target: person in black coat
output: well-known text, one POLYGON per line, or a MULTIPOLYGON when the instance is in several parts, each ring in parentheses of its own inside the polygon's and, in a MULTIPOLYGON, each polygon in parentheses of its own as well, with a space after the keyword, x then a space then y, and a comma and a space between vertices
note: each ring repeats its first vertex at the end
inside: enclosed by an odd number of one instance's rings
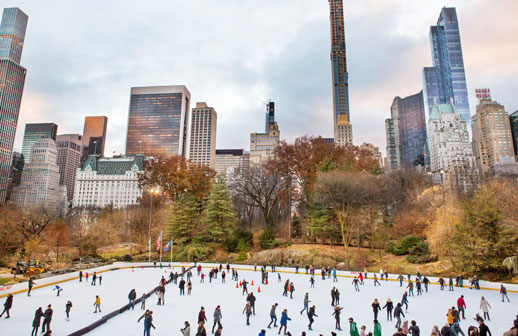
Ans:
POLYGON ((50 304, 49 303, 48 307, 44 313, 44 319, 42 327, 42 333, 46 332, 44 331, 46 330, 50 330, 50 324, 52 319, 53 313, 53 311, 50 304))
POLYGON ((132 289, 129 293, 128 297, 129 301, 129 306, 130 304, 131 309, 134 309, 134 304, 136 297, 136 293, 135 289, 132 289))
POLYGON ((379 304, 378 299, 375 299, 373 303, 372 302, 372 307, 374 315, 374 320, 377 320, 378 316, 378 312, 381 311, 381 308, 379 304))
POLYGON ((315 312, 315 306, 313 305, 309 310, 307 314, 309 321, 308 329, 311 330, 312 330, 312 325, 314 321, 314 316, 318 317, 315 312))
POLYGON ((451 328, 447 322, 444 327, 441 330, 441 336, 450 336, 451 332, 451 328))
POLYGON ((383 307, 383 309, 387 308, 387 322, 388 320, 392 321, 392 317, 393 303, 389 298, 386 303, 383 307))
POLYGON ((0 314, 0 318, 2 317, 5 312, 7 314, 6 319, 9 318, 10 318, 9 310, 12 308, 13 299, 13 295, 11 294, 10 293, 7 297, 6 301, 4 303, 4 309, 2 313, 0 314))
POLYGON ((31 336, 37 336, 41 321, 41 318, 44 314, 41 307, 40 307, 36 310, 35 315, 35 316, 32 323, 33 328, 32 331, 31 336))
POLYGON ((479 335, 482 336, 487 336, 487 335, 491 336, 491 333, 489 329, 485 324, 484 321, 478 321, 479 323, 479 335))

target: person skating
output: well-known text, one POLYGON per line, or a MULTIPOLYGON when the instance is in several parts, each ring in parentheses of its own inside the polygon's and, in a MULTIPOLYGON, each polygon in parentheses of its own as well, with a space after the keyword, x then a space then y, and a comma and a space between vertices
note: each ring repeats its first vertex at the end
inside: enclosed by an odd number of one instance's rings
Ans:
POLYGON ((88 280, 89 274, 88 272, 85 272, 85 283, 88 284, 88 280))
POLYGON ((182 336, 190 336, 190 325, 188 321, 185 321, 184 324, 184 328, 181 328, 180 330, 182 334, 182 336))
POLYGON ((339 330, 343 330, 341 328, 340 321, 340 317, 341 311, 343 308, 344 307, 335 306, 332 316, 335 316, 335 329, 339 330))
POLYGON ((450 274, 449 279, 449 291, 454 291, 454 284, 452 276, 450 274))
POLYGON ((41 322, 41 318, 42 318, 44 314, 41 307, 40 307, 36 310, 35 315, 32 324, 33 330, 32 328, 31 336, 37 336, 39 327, 40 327, 41 322))
POLYGON ((406 290, 403 294, 402 298, 401 305, 405 305, 405 309, 408 313, 408 298, 406 290))
POLYGON ((83 274, 82 270, 80 270, 79 273, 79 282, 82 282, 83 274))
POLYGON ((247 301, 250 302, 251 307, 252 311, 252 314, 255 315, 255 306, 256 298, 253 293, 252 291, 247 297, 247 301))
POLYGON ((182 278, 179 283, 180 295, 185 295, 185 285, 186 283, 184 279, 182 278))
POLYGON ((215 336, 222 336, 222 330, 223 326, 220 324, 219 324, 215 334, 215 336))
POLYGON ((279 335, 281 332, 284 326, 284 335, 286 335, 287 329, 287 324, 289 320, 291 320, 287 313, 287 309, 284 309, 281 315, 280 323, 280 327, 278 333, 279 335))
POLYGON ((46 332, 44 331, 46 330, 50 330, 50 326, 52 319, 53 315, 53 311, 51 305, 49 304, 43 315, 44 318, 42 326, 42 333, 46 332))
POLYGON ((56 296, 60 296, 60 292, 64 290, 60 287, 61 286, 55 285, 53 289, 54 290, 56 291, 56 296))
POLYGON ((399 280, 400 286, 401 288, 403 283, 404 277, 404 276, 400 273, 397 278, 399 280))
POLYGON ((66 315, 66 320, 69 321, 70 319, 70 313, 72 306, 73 306, 71 301, 67 301, 65 309, 66 315))
POLYGON ((304 297, 303 304, 303 308, 300 313, 302 315, 305 310, 308 314, 309 305, 309 302, 312 302, 309 299, 309 293, 308 295, 307 291, 304 297))
POLYGON ((13 301, 13 295, 11 294, 10 293, 7 297, 5 302, 4 303, 4 309, 2 313, 0 314, 0 318, 2 317, 5 312, 6 314, 6 319, 10 318, 10 314, 9 312, 12 307, 13 301))
POLYGON ((293 299, 293 293, 295 290, 295 288, 293 282, 291 282, 289 288, 290 295, 290 299, 293 299))
POLYGON ((424 285, 426 293, 427 291, 428 293, 428 286, 430 283, 429 279, 425 276, 424 275, 423 281, 422 281, 424 285))
POLYGON ((411 322, 411 326, 409 328, 409 332, 410 332, 412 336, 420 336, 420 330, 415 320, 412 320, 411 322))
POLYGON ((335 306, 335 302, 336 296, 335 288, 334 286, 331 290, 331 297, 332 301, 331 302, 331 306, 335 306))
POLYGON ((192 282, 189 280, 187 284, 187 291, 188 289, 187 294, 187 295, 191 295, 192 287, 192 282))
POLYGON ((462 294, 458 299, 457 301, 457 305, 459 313, 459 318, 461 313, 462 315, 462 319, 466 319, 465 316, 465 310, 467 307, 465 302, 464 297, 462 294))
POLYGON ((377 298, 375 298, 373 304, 372 302, 372 307, 374 315, 374 320, 377 320, 378 316, 378 312, 381 311, 381 308, 377 298))
POLYGON ((431 335, 432 336, 441 336, 439 329, 437 325, 436 325, 432 328, 431 335))
POLYGON ((386 309, 387 311, 387 321, 392 321, 392 315, 393 307, 394 309, 393 303, 390 298, 389 298, 386 303, 383 307, 382 309, 386 309))
POLYGON ((408 280, 408 284, 406 288, 408 288, 408 295, 410 296, 414 296, 413 292, 414 284, 413 284, 412 280, 408 280))
POLYGON ((27 296, 30 296, 30 294, 35 283, 32 277, 31 277, 28 282, 28 289, 27 296))
POLYGON ((266 336, 266 332, 263 328, 258 335, 259 336, 266 336))
POLYGON ((337 277, 337 272, 336 268, 333 268, 332 272, 333 276, 333 282, 338 282, 337 277))
MULTIPOLYGON (((359 336, 367 336, 366 331, 366 327, 367 326, 363 325, 360 327, 359 336)), ((368 333, 371 335, 372 336, 372 333, 368 333)))
POLYGON ((314 305, 309 309, 309 310, 307 314, 309 321, 308 329, 311 330, 312 330, 312 325, 314 321, 314 317, 318 317, 318 315, 316 315, 315 310, 316 309, 314 305))
POLYGON ((354 284, 355 291, 359 292, 360 291, 359 286, 359 282, 358 278, 355 277, 352 282, 353 286, 354 284))
MULTIPOLYGON (((359 333, 356 322, 355 323, 352 317, 349 318, 350 328, 350 336, 359 336, 359 333)), ((375 272, 374 274, 376 274, 375 272)))
POLYGON ((222 279, 222 283, 225 283, 226 273, 225 271, 222 271, 221 277, 222 279))
POLYGON ((137 290, 133 289, 129 292, 128 297, 130 307, 133 311, 134 308, 134 305, 136 297, 136 291, 137 290))
POLYGON ((314 288, 315 280, 313 276, 312 275, 309 281, 310 283, 310 288, 314 288))
POLYGON ((94 305, 95 309, 94 313, 97 313, 97 311, 101 312, 101 308, 100 307, 101 303, 100 298, 97 294, 96 297, 96 298, 93 305, 94 305))
POLYGON ((146 300, 146 294, 144 294, 146 293, 142 294, 141 299, 141 310, 145 310, 146 308, 145 309, 146 303, 145 304, 146 300))
POLYGON ((202 323, 203 325, 207 320, 205 310, 203 306, 202 306, 198 315, 198 323, 202 323))
POLYGON ((214 333, 214 329, 216 325, 221 325, 221 321, 222 317, 221 308, 219 304, 215 309, 214 313, 213 314, 214 322, 212 328, 212 333, 214 333))
POLYGON ((95 271, 92 277, 92 280, 91 285, 95 286, 96 285, 97 275, 95 271))
POLYGON ((137 323, 140 322, 141 319, 144 319, 144 336, 150 336, 150 334, 151 328, 155 329, 155 327, 153 324, 153 318, 152 316, 153 312, 149 310, 148 310, 138 319, 137 323))
POLYGON ((502 302, 504 302, 504 298, 506 298, 509 303, 510 301, 507 295, 507 290, 506 288, 502 283, 500 289, 500 293, 502 296, 502 302))
POLYGON ((276 303, 272 305, 270 312, 270 316, 271 320, 267 328, 271 328, 270 327, 273 321, 274 324, 274 327, 277 327, 276 321, 277 323, 276 309, 278 305, 278 303, 276 303))
POLYGON ((445 281, 441 276, 438 281, 440 285, 440 290, 444 290, 445 281))
POLYGON ((491 307, 488 301, 482 295, 480 303, 480 309, 483 311, 484 315, 484 319, 491 320, 489 314, 489 309, 491 309, 491 307))
POLYGON ((102 285, 102 276, 101 274, 98 278, 99 284, 100 285, 102 285))
POLYGON ((361 285, 364 285, 363 277, 363 273, 360 272, 358 278, 361 285))
POLYGON ((463 332, 458 321, 455 321, 452 326, 451 329, 452 332, 457 336, 466 336, 463 332))
POLYGON ((242 295, 246 294, 245 293, 245 291, 247 295, 249 294, 248 291, 247 287, 248 283, 245 279, 243 279, 242 284, 242 295))
POLYGON ((283 294, 281 295, 286 296, 288 295, 289 287, 289 279, 287 279, 284 284, 283 290, 283 294))
POLYGON ((377 283, 379 286, 381 286, 380 282, 378 281, 377 274, 375 273, 373 273, 373 279, 374 285, 375 287, 377 283))
POLYGON ((252 310, 250 302, 247 301, 247 302, 243 310, 242 314, 245 314, 246 316, 246 325, 250 325, 249 319, 252 314, 252 310))
POLYGON ((491 333, 489 329, 485 323, 483 322, 485 321, 478 321, 479 325, 478 331, 480 336, 487 336, 489 333, 489 336, 491 336, 491 333))
POLYGON ((418 279, 416 279, 416 284, 415 284, 417 292, 418 297, 419 296, 422 295, 422 289, 421 282, 418 277, 418 279))
POLYGON ((373 321, 374 327, 374 331, 373 336, 382 336, 381 331, 381 324, 377 321, 379 320, 375 320, 373 321))
POLYGON ((394 317, 395 317, 397 321, 395 326, 396 328, 400 328, 401 326, 401 316, 405 317, 405 316, 402 309, 401 303, 397 303, 397 305, 394 310, 394 317))

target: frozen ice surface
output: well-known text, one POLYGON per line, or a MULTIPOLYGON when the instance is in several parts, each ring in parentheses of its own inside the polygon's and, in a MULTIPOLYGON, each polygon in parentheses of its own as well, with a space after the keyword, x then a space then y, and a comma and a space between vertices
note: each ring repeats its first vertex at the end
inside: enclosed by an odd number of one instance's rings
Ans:
MULTIPOLYGON (((279 268, 282 280, 278 282, 276 273, 269 273, 269 285, 261 285, 260 271, 254 272, 252 266, 237 266, 239 270, 239 279, 255 283, 248 288, 256 297, 256 315, 250 318, 251 325, 246 327, 246 317, 242 314, 246 297, 231 279, 231 274, 227 275, 225 284, 221 284, 221 276, 209 283, 208 275, 202 284, 194 269, 192 295, 180 296, 178 287, 172 283, 166 286, 165 305, 157 307, 157 295, 152 295, 146 302, 146 308, 153 310, 153 322, 157 329, 151 331, 151 335, 179 335, 185 320, 191 323, 191 336, 196 334, 197 317, 201 306, 205 307, 207 318, 206 328, 210 336, 215 306, 220 305, 222 314, 223 335, 257 335, 262 328, 267 330, 267 335, 277 335, 278 329, 267 329, 270 307, 273 303, 278 302, 277 315, 279 319, 283 309, 287 309, 289 317, 288 328, 292 335, 299 336, 303 330, 309 335, 329 335, 334 330, 335 322, 332 313, 330 291, 335 285, 340 291, 340 305, 344 307, 341 317, 342 330, 337 335, 349 335, 348 317, 353 317, 359 328, 364 324, 367 328, 366 332, 373 331, 373 314, 371 304, 376 297, 382 307, 389 297, 396 303, 400 302, 404 290, 397 281, 381 281, 381 286, 373 287, 372 273, 356 293, 349 277, 339 277, 337 283, 331 279, 321 280, 320 271, 315 277, 315 288, 310 288, 309 277, 301 267, 299 274, 293 274, 295 269, 279 268), (303 307, 303 296, 309 292, 310 305, 316 305, 316 315, 312 331, 307 330, 308 320, 306 314, 299 314, 303 307), (286 278, 294 283, 295 290, 293 299, 281 295, 286 278)), ((55 311, 51 326, 54 335, 66 335, 87 325, 128 303, 128 292, 135 287, 138 297, 157 286, 163 274, 168 279, 169 269, 165 268, 124 269, 102 273, 102 285, 93 286, 89 283, 74 280, 58 284, 64 289, 58 298, 52 286, 35 289, 28 298, 25 293, 15 295, 10 319, 1 319, 0 324, 1 335, 29 335, 32 329, 32 322, 35 310, 41 306, 44 311, 49 303, 55 311), (65 304, 70 299, 73 304, 70 321, 65 321, 65 304), (95 295, 100 295, 102 313, 93 314, 95 295)), ((422 335, 429 335, 433 326, 438 325, 440 329, 446 322, 447 309, 456 306, 457 298, 463 294, 467 305, 466 320, 461 320, 461 328, 466 334, 468 326, 476 324, 473 318, 477 312, 483 315, 479 308, 481 296, 485 296, 492 308, 490 312, 491 320, 486 322, 493 335, 501 335, 510 328, 515 317, 518 313, 518 296, 514 293, 508 293, 511 303, 503 303, 497 290, 471 290, 467 288, 455 288, 454 293, 446 289, 441 291, 438 285, 430 285, 429 292, 419 296, 409 297, 409 308, 405 320, 416 320, 422 335)), ((87 335, 143 335, 143 321, 136 323, 143 312, 137 304, 134 310, 124 312, 87 335)), ((386 320, 386 311, 382 310, 378 315, 383 335, 395 334, 395 319, 391 322, 386 320)), ((208 274, 209 265, 204 264, 203 273, 208 274)), ((180 271, 180 267, 175 267, 173 271, 180 271)), ((3 306, 4 298, 0 302, 3 306)))

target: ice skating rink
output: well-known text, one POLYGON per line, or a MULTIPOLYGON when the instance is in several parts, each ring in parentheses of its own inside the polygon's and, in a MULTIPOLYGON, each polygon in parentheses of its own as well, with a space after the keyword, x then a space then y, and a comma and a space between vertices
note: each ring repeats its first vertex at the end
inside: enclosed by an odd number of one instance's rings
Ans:
MULTIPOLYGON (((297 275, 291 268, 278 268, 282 279, 279 283, 277 273, 269 273, 269 285, 261 285, 261 271, 254 272, 253 267, 238 265, 239 279, 255 283, 248 288, 256 297, 256 315, 250 318, 251 326, 246 326, 246 319, 242 312, 247 298, 231 279, 231 274, 227 274, 226 283, 222 285, 220 273, 210 284, 207 276, 202 284, 194 268, 192 295, 180 296, 178 287, 173 284, 166 285, 165 305, 158 307, 156 294, 147 299, 146 308, 153 310, 153 322, 157 329, 151 331, 151 335, 179 335, 185 321, 191 322, 191 336, 196 334, 197 317, 201 306, 205 307, 207 318, 206 329, 210 336, 215 306, 220 305, 222 314, 223 335, 241 336, 245 335, 256 336, 262 328, 267 330, 267 335, 277 334, 278 329, 266 329, 270 320, 269 313, 272 304, 278 302, 277 315, 279 320, 283 309, 287 309, 289 317, 288 330, 294 336, 299 336, 303 330, 309 335, 330 335, 331 331, 336 331, 330 294, 331 288, 336 286, 340 292, 340 306, 344 307, 341 317, 342 330, 338 335, 349 335, 348 317, 353 317, 359 328, 365 324, 367 333, 373 330, 373 313, 371 305, 376 297, 382 307, 389 297, 395 303, 400 302, 406 283, 401 289, 398 281, 381 281, 381 286, 374 287, 371 273, 359 292, 355 292, 351 278, 339 276, 347 273, 338 272, 338 283, 331 278, 322 281, 319 270, 315 278, 315 288, 310 288, 310 278, 302 268, 297 275), (306 314, 299 314, 303 307, 303 296, 309 292, 310 306, 316 305, 316 315, 312 331, 307 330, 308 320, 306 314), (295 284, 294 299, 282 296, 283 286, 286 279, 295 284)), ((58 298, 52 286, 34 289, 29 298, 25 293, 15 294, 10 319, 0 319, 0 335, 30 335, 35 310, 41 306, 44 311, 49 303, 55 310, 51 326, 54 335, 66 335, 87 325, 128 303, 128 292, 134 288, 138 297, 158 285, 162 275, 168 279, 169 268, 159 268, 146 268, 124 269, 102 273, 102 285, 93 286, 88 282, 75 280, 59 283, 63 290, 58 298), (65 304, 69 299, 73 304, 70 321, 65 321, 65 304), (95 295, 100 295, 102 313, 93 314, 95 295)), ((409 297, 409 309, 402 320, 415 320, 421 330, 421 335, 429 335, 434 324, 441 328, 447 321, 447 310, 456 304, 458 298, 463 294, 467 305, 466 320, 461 320, 461 327, 465 334, 469 325, 477 325, 473 319, 476 313, 483 315, 479 308, 481 296, 485 296, 492 308, 490 312, 491 320, 486 322, 493 335, 501 335, 510 328, 518 312, 518 294, 508 293, 511 303, 502 303, 498 290, 471 290, 467 288, 457 288, 452 292, 446 288, 441 292, 439 285, 430 285, 429 292, 419 296, 409 297)), ((138 303, 133 310, 124 312, 87 335, 143 335, 143 321, 136 323, 143 313, 138 303)), ((395 334, 395 319, 391 322, 386 320, 386 310, 382 310, 379 315, 383 335, 395 334)), ((202 264, 204 273, 208 275, 210 265, 202 264)), ((180 266, 173 269, 180 272, 180 266)), ((2 297, 0 305, 6 301, 2 297)), ((507 286, 508 290, 515 287, 507 286)))

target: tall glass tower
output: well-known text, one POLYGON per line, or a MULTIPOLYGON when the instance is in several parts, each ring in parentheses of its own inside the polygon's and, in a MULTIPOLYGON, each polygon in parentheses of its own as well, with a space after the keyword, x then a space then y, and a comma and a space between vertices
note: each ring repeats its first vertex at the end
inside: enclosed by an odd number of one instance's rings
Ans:
POLYGON ((331 60, 332 70, 333 92, 333 108, 334 130, 334 142, 339 145, 343 146, 348 145, 352 145, 352 127, 350 121, 349 105, 348 82, 348 76, 346 60, 346 49, 344 27, 344 23, 343 0, 329 0, 330 10, 331 38, 331 60))
POLYGON ((463 59, 459 27, 457 16, 455 8, 448 8, 444 7, 441 11, 436 25, 430 27, 430 39, 433 67, 427 67, 423 69, 423 85, 426 115, 426 121, 429 117, 434 105, 441 104, 453 103, 456 109, 465 120, 468 125, 470 124, 470 113, 465 71, 463 59))
POLYGON ((17 8, 5 8, 3 12, 2 20, 0 24, 0 203, 5 202, 12 156, 12 152, 25 80, 26 73, 26 69, 20 65, 21 57, 27 24, 28 16, 17 8))

